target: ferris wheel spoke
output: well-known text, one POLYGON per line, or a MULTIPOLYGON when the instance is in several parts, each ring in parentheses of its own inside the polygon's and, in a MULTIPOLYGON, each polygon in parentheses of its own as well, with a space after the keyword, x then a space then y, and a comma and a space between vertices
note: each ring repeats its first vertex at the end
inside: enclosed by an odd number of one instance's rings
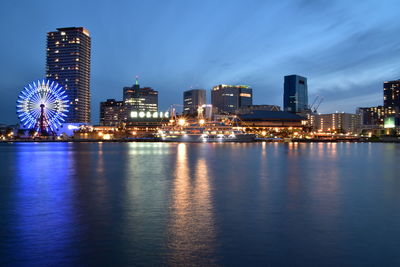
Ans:
POLYGON ((61 86, 56 82, 43 79, 43 80, 34 81, 26 86, 21 90, 16 103, 18 117, 24 127, 32 128, 33 127, 38 131, 51 131, 54 135, 54 130, 60 126, 67 116, 69 106, 67 97, 68 96, 62 86, 61 86), (44 118, 44 122, 39 120, 43 114, 44 118), (41 107, 42 103, 46 106, 41 107))

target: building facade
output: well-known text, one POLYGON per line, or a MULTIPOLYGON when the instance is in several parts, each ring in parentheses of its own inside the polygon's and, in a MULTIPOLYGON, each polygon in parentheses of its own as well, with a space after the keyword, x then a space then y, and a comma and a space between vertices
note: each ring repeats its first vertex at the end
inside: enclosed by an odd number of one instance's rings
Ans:
POLYGON ((362 107, 357 109, 357 114, 360 114, 361 126, 364 129, 368 129, 372 128, 383 127, 385 123, 385 119, 391 118, 392 119, 396 122, 396 125, 400 125, 398 123, 398 119, 399 117, 395 109, 391 107, 378 106, 376 107, 362 107))
POLYGON ((312 126, 314 131, 328 132, 343 133, 358 133, 360 129, 360 122, 361 122, 359 114, 341 113, 333 113, 329 114, 317 114, 311 115, 310 122, 312 126))
POLYGON ((384 82, 383 86, 384 94, 384 107, 388 109, 393 109, 398 115, 400 112, 400 80, 396 80, 394 81, 388 81, 384 82))
POLYGON ((228 85, 222 84, 213 87, 211 91, 211 99, 212 105, 215 110, 215 113, 220 114, 232 114, 236 112, 240 107, 252 105, 253 101, 253 94, 252 90, 249 86, 243 85, 228 85))
POLYGON ((306 124, 306 120, 302 117, 296 114, 290 112, 280 111, 274 111, 256 110, 249 114, 242 114, 236 115, 239 117, 241 126, 252 130, 273 129, 284 129, 293 128, 302 129, 306 124))
POLYGON ((107 101, 103 102, 100 103, 100 125, 105 126, 117 126, 121 125, 121 123, 125 121, 125 118, 124 105, 123 101, 117 101, 114 99, 107 99, 107 101))
POLYGON ((146 113, 148 112, 153 113, 158 111, 158 91, 153 90, 151 87, 146 87, 142 88, 140 87, 137 78, 135 84, 131 87, 124 87, 123 92, 123 99, 126 115, 127 120, 130 120, 133 112, 139 113, 142 112, 146 113))
POLYGON ((82 27, 70 27, 68 28, 57 28, 57 31, 47 33, 47 42, 46 77, 51 80, 55 81, 64 87, 68 95, 70 108, 66 122, 73 123, 90 123, 90 70, 91 44, 91 38, 88 30, 82 27))
POLYGON ((186 91, 183 94, 183 114, 188 115, 197 115, 198 109, 199 107, 203 107, 206 103, 206 90, 202 89, 194 89, 186 91))
POLYGON ((292 112, 296 113, 300 113, 307 110, 309 108, 308 103, 308 93, 307 78, 297 75, 289 75, 284 77, 284 100, 283 98, 284 106, 284 111, 292 112))

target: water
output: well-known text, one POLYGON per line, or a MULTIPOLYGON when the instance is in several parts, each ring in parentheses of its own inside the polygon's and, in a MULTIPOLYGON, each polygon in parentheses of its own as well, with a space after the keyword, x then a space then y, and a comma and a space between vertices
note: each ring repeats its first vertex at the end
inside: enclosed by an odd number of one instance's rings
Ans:
POLYGON ((253 266, 258 265, 325 266, 400 266, 400 144, 319 143, 307 144, 182 144, 160 143, 17 143, 13 144, 0 144, 0 265, 36 266, 205 265, 253 266))

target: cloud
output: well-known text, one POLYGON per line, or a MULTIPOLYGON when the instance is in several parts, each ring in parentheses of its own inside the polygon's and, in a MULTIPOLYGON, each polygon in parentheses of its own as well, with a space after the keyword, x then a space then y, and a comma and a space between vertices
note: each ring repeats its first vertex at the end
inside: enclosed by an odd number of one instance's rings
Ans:
POLYGON ((390 0, 385 1, 367 0, 362 2, 317 0, 269 1, 217 1, 213 0, 195 1, 124 1, 117 5, 99 1, 88 1, 82 9, 75 10, 70 17, 71 9, 79 1, 71 0, 65 9, 58 9, 59 5, 53 1, 39 6, 32 3, 7 5, 0 17, 0 27, 9 42, 0 43, 3 63, 0 67, 3 78, 0 82, 0 122, 15 122, 14 98, 18 89, 26 83, 43 76, 44 72, 45 32, 59 26, 82 25, 88 27, 92 35, 92 107, 93 121, 98 122, 99 102, 108 98, 122 98, 122 87, 133 84, 134 75, 141 75, 141 84, 154 87, 159 93, 160 106, 164 108, 174 103, 182 103, 182 91, 193 85, 207 89, 219 83, 242 83, 252 85, 256 104, 282 104, 283 86, 283 75, 298 74, 308 77, 310 100, 318 93, 326 98, 320 108, 329 113, 339 108, 346 111, 353 110, 360 100, 365 104, 381 103, 382 81, 400 78, 400 39, 396 37, 400 29, 396 6, 398 1, 390 0), (31 14, 39 13, 48 14, 37 20, 31 21, 31 14), (10 52, 10 41, 13 45, 10 52))

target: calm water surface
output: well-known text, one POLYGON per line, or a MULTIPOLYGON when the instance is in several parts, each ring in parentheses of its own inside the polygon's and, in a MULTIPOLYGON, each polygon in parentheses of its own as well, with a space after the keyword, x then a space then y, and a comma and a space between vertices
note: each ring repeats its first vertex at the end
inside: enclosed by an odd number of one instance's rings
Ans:
POLYGON ((324 266, 400 266, 400 144, 348 144, 344 143, 304 144, 182 144, 160 143, 17 143, 0 145, 0 265, 29 266, 204 265, 254 266, 259 265, 324 266))

